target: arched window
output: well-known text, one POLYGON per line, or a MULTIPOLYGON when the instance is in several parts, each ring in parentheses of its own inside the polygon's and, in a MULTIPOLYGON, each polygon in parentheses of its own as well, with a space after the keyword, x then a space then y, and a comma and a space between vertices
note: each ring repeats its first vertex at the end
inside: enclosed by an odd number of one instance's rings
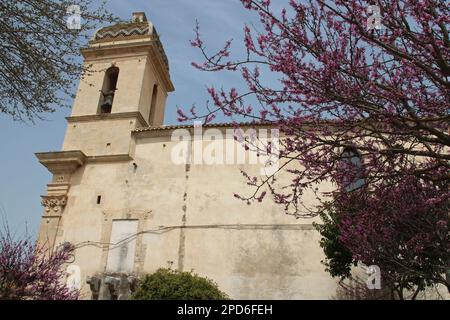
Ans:
POLYGON ((100 104, 100 113, 111 113, 114 96, 117 87, 118 76, 119 72, 119 68, 114 66, 107 69, 105 75, 101 91, 100 104))
POLYGON ((158 86, 155 84, 153 87, 151 102, 150 110, 149 115, 149 120, 148 122, 150 126, 154 125, 154 120, 155 122, 154 116, 155 118, 155 113, 157 98, 158 90, 158 86))
POLYGON ((342 181, 345 188, 348 192, 361 188, 365 183, 363 176, 363 167, 361 157, 359 153, 356 149, 351 147, 346 147, 343 151, 341 155, 341 165, 342 181))

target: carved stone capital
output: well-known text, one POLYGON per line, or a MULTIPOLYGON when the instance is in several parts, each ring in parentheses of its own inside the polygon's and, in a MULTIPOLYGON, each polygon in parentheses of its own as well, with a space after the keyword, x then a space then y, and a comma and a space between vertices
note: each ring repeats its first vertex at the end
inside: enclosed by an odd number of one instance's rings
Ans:
POLYGON ((44 205, 46 215, 61 215, 67 203, 67 196, 65 195, 61 195, 59 196, 42 196, 42 200, 41 203, 43 207, 44 205))

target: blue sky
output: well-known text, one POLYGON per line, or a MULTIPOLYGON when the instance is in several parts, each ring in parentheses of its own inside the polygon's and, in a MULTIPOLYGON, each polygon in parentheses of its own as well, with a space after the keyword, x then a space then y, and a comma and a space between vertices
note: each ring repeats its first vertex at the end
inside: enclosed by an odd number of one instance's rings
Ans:
MULTIPOLYGON (((246 22, 255 21, 255 15, 243 9, 239 0, 117 0, 108 1, 107 7, 110 11, 124 19, 130 19, 133 11, 144 11, 148 19, 153 22, 159 33, 169 59, 171 75, 176 91, 170 94, 166 106, 165 124, 176 123, 176 106, 189 107, 195 102, 200 109, 208 98, 206 91, 206 85, 228 88, 235 86, 239 87, 240 77, 238 73, 227 72, 221 73, 210 73, 198 71, 191 66, 191 61, 201 61, 201 57, 197 49, 191 47, 189 42, 193 37, 195 19, 199 20, 204 41, 211 50, 219 49, 226 39, 234 38, 234 49, 242 48, 243 26, 246 22)), ((37 234, 40 220, 43 210, 40 204, 40 196, 46 193, 46 184, 50 182, 51 176, 45 167, 41 166, 33 154, 37 152, 60 150, 64 137, 66 125, 65 117, 70 115, 70 109, 62 109, 50 115, 45 116, 46 120, 30 124, 15 122, 0 113, 0 215, 6 218, 11 229, 22 233, 26 227, 31 234, 37 234)))

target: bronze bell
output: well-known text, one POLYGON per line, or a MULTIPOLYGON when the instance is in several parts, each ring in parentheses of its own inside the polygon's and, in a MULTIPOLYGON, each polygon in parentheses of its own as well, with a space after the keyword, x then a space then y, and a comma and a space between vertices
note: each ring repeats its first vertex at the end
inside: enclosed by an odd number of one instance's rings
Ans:
POLYGON ((111 111, 114 95, 114 91, 113 92, 112 90, 106 93, 104 93, 102 91, 103 97, 103 102, 101 106, 102 112, 103 113, 110 113, 111 111))

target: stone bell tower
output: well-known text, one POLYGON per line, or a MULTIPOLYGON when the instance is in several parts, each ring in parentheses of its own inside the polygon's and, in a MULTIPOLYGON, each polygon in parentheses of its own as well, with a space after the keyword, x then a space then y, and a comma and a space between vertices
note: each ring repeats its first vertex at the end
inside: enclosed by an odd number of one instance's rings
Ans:
POLYGON ((70 205, 69 191, 73 174, 88 162, 111 162, 132 160, 135 144, 131 134, 132 130, 142 127, 163 125, 165 104, 168 93, 175 90, 170 78, 168 60, 155 28, 142 12, 133 13, 131 21, 102 28, 96 32, 90 41, 88 47, 81 50, 84 60, 84 64, 90 71, 81 79, 73 105, 71 117, 67 117, 68 123, 62 151, 38 153, 36 155, 41 163, 53 174, 53 180, 48 186, 48 194, 42 197, 42 203, 45 209, 41 226, 40 239, 53 244, 61 231, 59 226, 66 205, 70 205))
POLYGON ((162 125, 164 116, 166 97, 174 88, 170 78, 168 61, 157 33, 152 23, 148 21, 144 13, 134 13, 130 23, 119 24, 103 28, 97 31, 89 43, 88 47, 82 50, 85 66, 91 66, 92 71, 85 79, 81 80, 73 106, 72 115, 68 119, 68 127, 64 143, 63 150, 80 150, 89 156, 98 156, 129 153, 131 145, 130 132, 134 128, 144 126, 157 126, 162 125))

